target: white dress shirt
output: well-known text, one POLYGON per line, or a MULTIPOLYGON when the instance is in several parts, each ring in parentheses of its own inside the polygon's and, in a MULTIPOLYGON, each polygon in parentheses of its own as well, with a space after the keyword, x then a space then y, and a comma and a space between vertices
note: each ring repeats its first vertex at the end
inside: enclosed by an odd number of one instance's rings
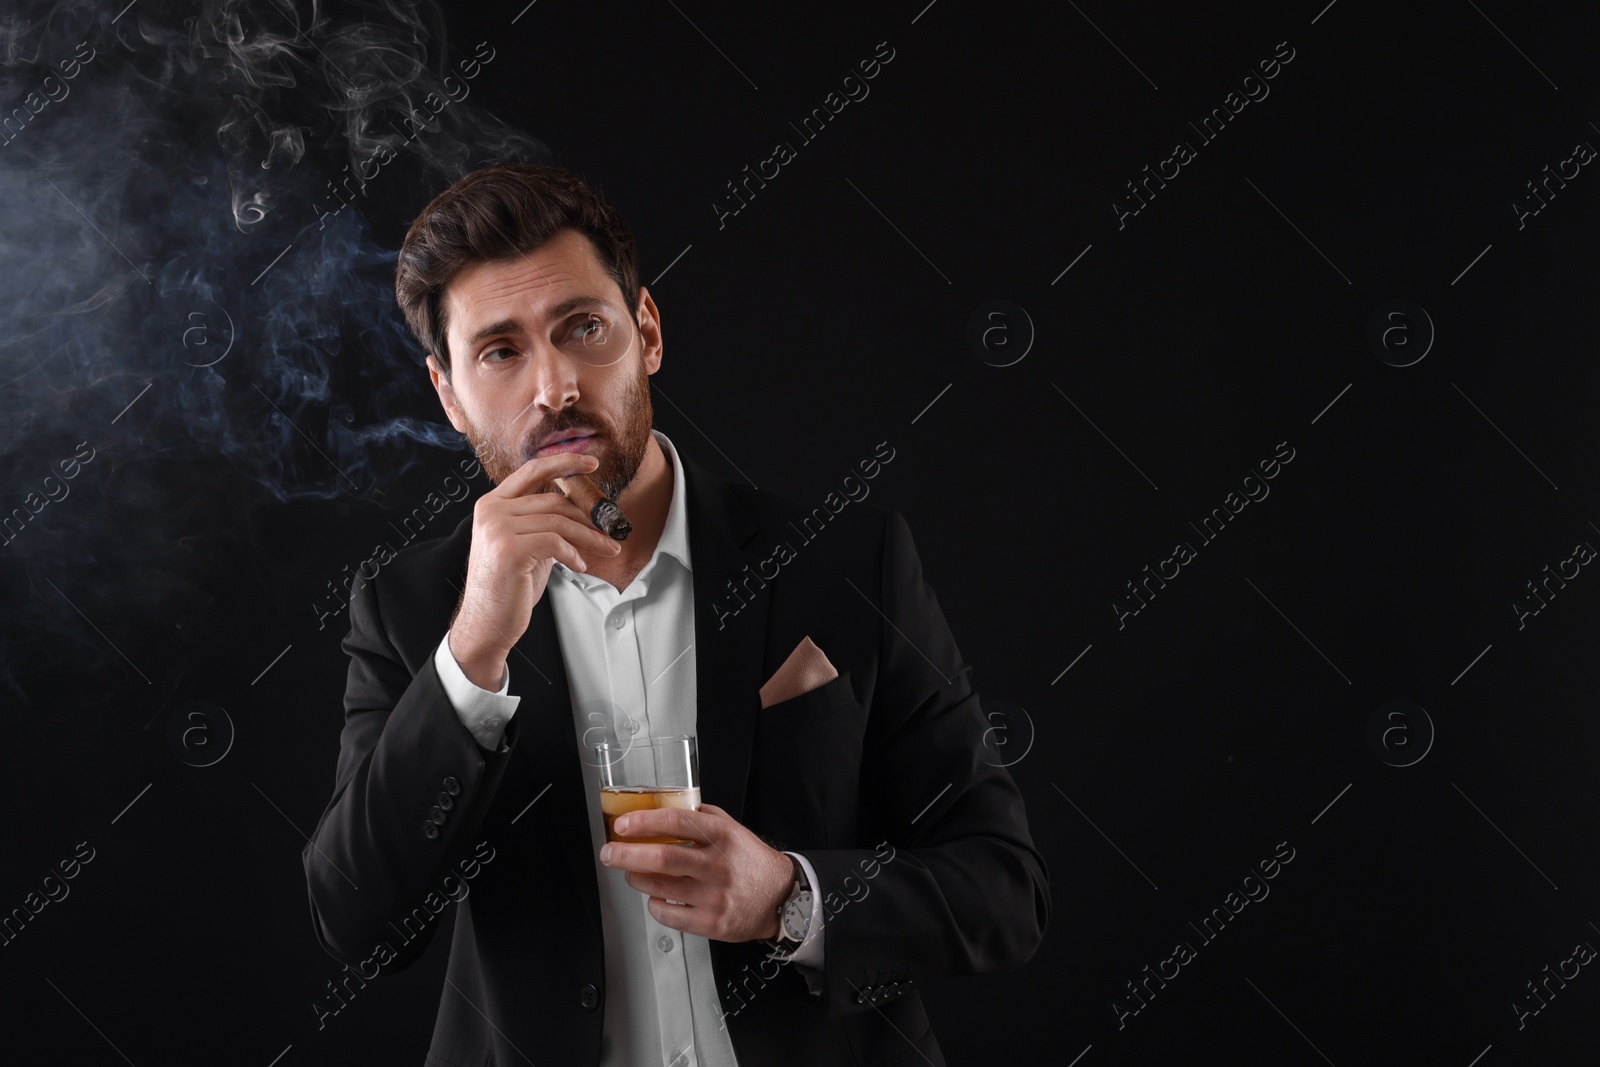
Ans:
MULTIPOLYGON (((708 939, 659 924, 648 912, 646 895, 626 884, 624 872, 599 864, 598 850, 605 841, 593 741, 697 733, 693 587, 688 535, 685 472, 673 445, 663 432, 652 430, 673 472, 672 495, 663 533, 649 561, 625 589, 555 562, 547 586, 566 670, 587 795, 605 945, 605 991, 601 1067, 647 1064, 665 1067, 738 1067, 729 1032, 721 1023, 708 939)), ((447 634, 435 653, 435 666, 458 716, 484 749, 500 750, 507 721, 517 712, 521 697, 509 694, 509 667, 496 694, 468 681, 450 650, 447 634)), ((785 960, 797 964, 813 993, 820 989, 823 954, 821 902, 814 869, 804 856, 787 852, 798 860, 813 891, 811 921, 806 942, 785 960)))

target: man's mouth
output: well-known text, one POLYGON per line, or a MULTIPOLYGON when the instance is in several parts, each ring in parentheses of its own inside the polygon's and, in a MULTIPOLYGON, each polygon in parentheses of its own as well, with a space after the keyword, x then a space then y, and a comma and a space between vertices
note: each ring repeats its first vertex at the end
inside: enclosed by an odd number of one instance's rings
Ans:
POLYGON ((588 442, 593 439, 593 435, 580 435, 565 438, 546 445, 536 451, 535 456, 545 456, 565 452, 575 452, 584 450, 588 442))

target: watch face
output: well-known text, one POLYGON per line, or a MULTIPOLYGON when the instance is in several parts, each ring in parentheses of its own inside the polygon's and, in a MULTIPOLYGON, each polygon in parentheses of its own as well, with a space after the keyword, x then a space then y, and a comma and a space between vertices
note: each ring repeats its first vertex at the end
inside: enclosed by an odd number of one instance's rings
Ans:
POLYGON ((803 941, 808 931, 811 913, 811 891, 802 889, 797 896, 789 902, 785 909, 782 923, 785 933, 794 940, 803 941))

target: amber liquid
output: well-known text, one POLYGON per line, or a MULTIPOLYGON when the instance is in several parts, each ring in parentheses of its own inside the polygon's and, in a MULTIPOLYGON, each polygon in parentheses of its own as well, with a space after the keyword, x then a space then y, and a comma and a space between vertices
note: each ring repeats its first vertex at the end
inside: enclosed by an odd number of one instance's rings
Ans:
POLYGON ((615 820, 627 812, 665 808, 682 808, 698 810, 700 803, 700 789, 696 787, 689 788, 665 787, 601 787, 601 802, 607 842, 691 844, 695 842, 668 836, 619 836, 614 829, 615 820))

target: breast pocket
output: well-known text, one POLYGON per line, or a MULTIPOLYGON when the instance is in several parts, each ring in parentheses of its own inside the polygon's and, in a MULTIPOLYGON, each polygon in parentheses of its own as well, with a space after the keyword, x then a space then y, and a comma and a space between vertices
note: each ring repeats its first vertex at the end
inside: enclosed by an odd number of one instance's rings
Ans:
POLYGON ((848 670, 821 686, 761 710, 752 757, 748 812, 755 819, 749 824, 799 847, 846 847, 854 841, 866 711, 857 700, 848 670))
POLYGON ((762 709, 761 714, 764 722, 775 724, 806 722, 827 717, 854 702, 855 698, 849 671, 844 671, 833 679, 811 690, 762 709))

